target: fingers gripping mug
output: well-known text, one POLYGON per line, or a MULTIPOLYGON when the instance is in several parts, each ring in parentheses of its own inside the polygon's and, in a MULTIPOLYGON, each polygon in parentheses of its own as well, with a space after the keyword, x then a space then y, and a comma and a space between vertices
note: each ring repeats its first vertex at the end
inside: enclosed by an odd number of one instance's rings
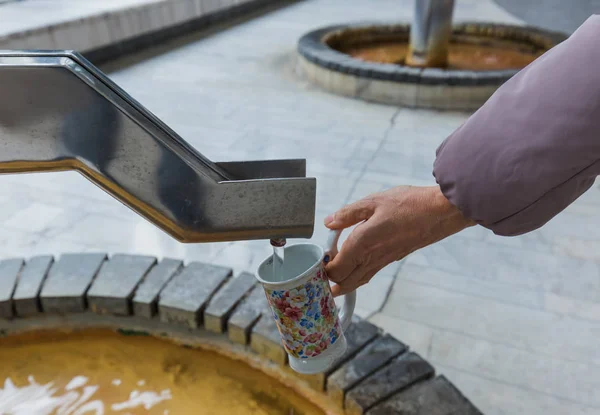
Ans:
POLYGON ((285 248, 283 266, 277 262, 274 268, 272 256, 268 258, 258 267, 257 278, 263 287, 282 339, 283 345, 288 355, 291 368, 300 373, 313 374, 325 371, 340 357, 345 353, 347 346, 344 332, 350 324, 356 301, 356 293, 352 292, 344 296, 344 303, 339 311, 336 307, 324 266, 339 252, 337 246, 341 231, 331 231, 325 249, 317 245, 308 243, 293 245, 285 248))

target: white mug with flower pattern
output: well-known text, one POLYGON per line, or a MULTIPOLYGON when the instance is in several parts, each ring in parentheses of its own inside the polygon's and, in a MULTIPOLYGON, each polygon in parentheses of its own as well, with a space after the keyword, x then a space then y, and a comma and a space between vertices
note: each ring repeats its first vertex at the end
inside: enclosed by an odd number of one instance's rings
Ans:
POLYGON ((290 367, 299 373, 312 374, 324 372, 339 358, 345 353, 347 346, 344 331, 350 324, 356 301, 356 293, 352 292, 344 296, 344 303, 340 310, 336 307, 324 266, 338 253, 337 245, 341 231, 332 231, 324 249, 318 245, 307 243, 292 245, 285 248, 284 255, 284 264, 273 264, 273 257, 268 258, 258 267, 257 278, 263 287, 282 339, 282 343, 289 357, 290 367))

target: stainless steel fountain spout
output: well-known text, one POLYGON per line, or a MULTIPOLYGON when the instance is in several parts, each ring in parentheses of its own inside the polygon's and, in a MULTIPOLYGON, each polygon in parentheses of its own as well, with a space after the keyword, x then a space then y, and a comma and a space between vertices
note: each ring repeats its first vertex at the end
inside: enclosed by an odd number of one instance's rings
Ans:
POLYGON ((198 242, 285 238, 309 238, 313 233, 315 209, 316 179, 305 177, 305 160, 281 160, 214 163, 204 157, 168 127, 77 53, 62 51, 51 52, 33 51, 0 51, 0 173, 76 170, 116 198, 181 242, 198 242))
POLYGON ((452 19, 454 7, 454 0, 415 0, 415 12, 410 33, 410 46, 406 61, 407 65, 423 67, 446 67, 448 62, 448 46, 452 33, 452 19))

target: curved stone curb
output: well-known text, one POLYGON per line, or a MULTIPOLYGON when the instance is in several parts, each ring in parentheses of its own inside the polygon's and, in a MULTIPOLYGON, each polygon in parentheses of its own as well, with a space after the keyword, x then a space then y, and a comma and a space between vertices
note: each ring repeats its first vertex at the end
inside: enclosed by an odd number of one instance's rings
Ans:
POLYGON ((159 42, 189 33, 219 23, 237 18, 281 3, 274 0, 159 0, 157 1, 142 1, 137 5, 115 8, 108 4, 106 11, 95 11, 86 16, 65 21, 51 22, 40 27, 27 28, 0 36, 0 49, 63 50, 75 50, 85 55, 87 59, 95 63, 103 62, 134 52, 146 47, 154 46, 159 42))
MULTIPOLYGON (((355 59, 331 47, 343 37, 359 36, 368 33, 375 33, 380 36, 391 35, 409 38, 410 25, 355 24, 331 26, 315 30, 306 34, 300 38, 297 47, 299 57, 298 68, 310 81, 327 90, 341 95, 359 98, 369 101, 401 106, 450 110, 473 110, 479 108, 493 93, 502 84, 516 74, 517 70, 484 71, 450 70, 434 68, 417 68, 392 64, 381 64, 355 59)), ((531 27, 475 22, 466 22, 454 26, 454 36, 473 35, 498 39, 517 40, 526 42, 541 49, 549 49, 566 39, 567 35, 531 27)))
POLYGON ((112 326, 135 332, 163 333, 172 338, 184 337, 193 343, 207 342, 217 348, 223 344, 229 344, 229 354, 241 350, 263 360, 287 377, 292 373, 298 382, 314 390, 347 414, 466 415, 482 414, 443 376, 436 376, 433 367, 401 342, 365 320, 355 318, 347 332, 348 350, 328 373, 309 376, 297 374, 290 369, 263 292, 250 273, 233 276, 232 269, 195 262, 183 267, 181 261, 166 259, 159 262, 154 258, 143 256, 94 254, 65 254, 56 261, 47 256, 33 258, 29 260, 11 259, 0 261, 0 335, 42 328, 112 326))

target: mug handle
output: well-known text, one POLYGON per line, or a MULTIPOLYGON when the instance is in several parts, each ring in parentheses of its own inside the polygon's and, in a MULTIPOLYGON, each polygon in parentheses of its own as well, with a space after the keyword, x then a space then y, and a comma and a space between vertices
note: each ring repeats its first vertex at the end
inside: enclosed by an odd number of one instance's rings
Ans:
MULTIPOLYGON (((339 318, 343 331, 346 331, 352 321, 352 316, 355 308, 356 300, 356 291, 353 291, 344 295, 344 301, 341 308, 339 318)), ((342 230, 331 230, 327 239, 323 261, 326 264, 330 262, 338 253, 338 242, 342 232, 342 230)))

